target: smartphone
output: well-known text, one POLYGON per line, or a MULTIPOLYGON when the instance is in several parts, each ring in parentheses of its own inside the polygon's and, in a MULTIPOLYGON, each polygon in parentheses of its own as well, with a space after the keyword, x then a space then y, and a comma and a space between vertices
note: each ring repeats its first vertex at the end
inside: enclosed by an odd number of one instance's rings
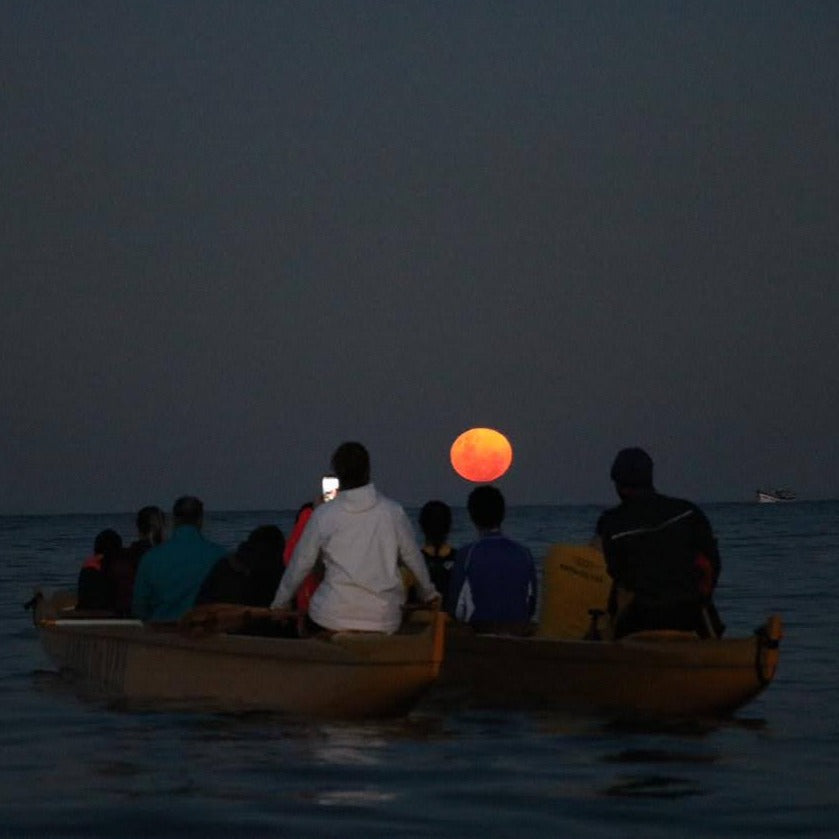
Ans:
POLYGON ((339 488, 339 480, 336 476, 327 475, 322 477, 322 497, 325 502, 333 500, 336 496, 339 488))

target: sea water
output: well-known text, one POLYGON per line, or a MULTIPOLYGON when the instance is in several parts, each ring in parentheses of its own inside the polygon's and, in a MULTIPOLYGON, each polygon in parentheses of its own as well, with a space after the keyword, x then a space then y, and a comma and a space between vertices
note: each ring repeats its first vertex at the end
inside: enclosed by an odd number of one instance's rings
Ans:
MULTIPOLYGON (((23 604, 36 586, 71 587, 98 531, 111 526, 132 539, 132 515, 0 517, 0 755, 0 837, 336 837, 604 837, 750 837, 839 835, 839 674, 832 651, 839 607, 839 502, 795 502, 781 505, 723 504, 705 506, 719 540, 724 565, 716 601, 732 636, 750 634, 771 611, 783 615, 785 630, 777 678, 763 694, 726 722, 625 729, 602 720, 538 713, 484 713, 419 707, 403 719, 364 723, 308 722, 267 715, 132 713, 84 703, 60 679, 42 650, 23 604)), ((506 532, 527 544, 539 559, 553 542, 584 543, 591 535, 598 507, 515 507, 508 512, 506 532)), ((233 548, 255 525, 273 522, 289 533, 292 511, 210 514, 205 528, 209 537, 233 548)), ((464 510, 457 510, 452 542, 460 545, 472 537, 464 510)))

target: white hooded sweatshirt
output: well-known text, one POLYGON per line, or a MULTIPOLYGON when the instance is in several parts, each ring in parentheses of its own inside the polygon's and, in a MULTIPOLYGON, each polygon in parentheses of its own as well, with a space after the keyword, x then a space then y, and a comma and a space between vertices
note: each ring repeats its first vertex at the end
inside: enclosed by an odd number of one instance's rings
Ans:
POLYGON ((339 492, 336 499, 318 506, 306 525, 272 603, 272 608, 286 608, 320 555, 324 563, 325 576, 310 600, 309 613, 312 620, 327 629, 395 632, 401 624, 405 590, 398 564, 399 559, 410 569, 418 583, 420 599, 427 600, 436 594, 407 516, 399 504, 377 493, 372 483, 361 487, 339 492))

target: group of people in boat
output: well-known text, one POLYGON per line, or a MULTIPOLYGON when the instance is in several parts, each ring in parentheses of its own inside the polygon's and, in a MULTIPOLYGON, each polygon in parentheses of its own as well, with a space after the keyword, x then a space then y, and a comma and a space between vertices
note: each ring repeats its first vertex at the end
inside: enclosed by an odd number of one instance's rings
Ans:
MULTIPOLYGON (((203 535, 203 503, 194 496, 181 496, 173 506, 170 538, 165 539, 166 516, 159 507, 144 507, 137 515, 137 538, 127 548, 113 529, 97 535, 93 555, 85 561, 79 575, 77 609, 139 618, 148 621, 177 621, 197 605, 219 602, 271 608, 283 620, 271 622, 282 634, 301 635, 347 630, 393 633, 401 625, 405 603, 440 604, 453 619, 473 626, 476 630, 525 634, 532 631, 538 596, 537 566, 529 549, 504 534, 505 499, 496 486, 482 484, 471 491, 466 505, 478 538, 457 550, 448 543, 452 511, 443 501, 428 501, 418 515, 425 543, 420 547, 403 506, 381 494, 372 482, 369 453, 360 442, 344 442, 332 453, 331 466, 340 488, 333 500, 319 499, 301 506, 288 540, 274 524, 258 527, 232 552, 203 535)), ((613 583, 608 609, 614 638, 645 629, 691 630, 702 636, 721 636, 723 628, 711 601, 720 571, 719 553, 709 521, 696 504, 660 494, 653 487, 653 460, 640 448, 620 450, 610 472, 621 503, 599 516, 593 541, 602 551, 613 583)))

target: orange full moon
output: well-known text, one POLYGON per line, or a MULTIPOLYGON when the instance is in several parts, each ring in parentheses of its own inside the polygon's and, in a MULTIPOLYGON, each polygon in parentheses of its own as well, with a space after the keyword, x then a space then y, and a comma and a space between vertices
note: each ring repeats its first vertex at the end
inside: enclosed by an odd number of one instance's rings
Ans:
POLYGON ((502 476, 509 468, 512 462, 512 447, 507 438, 499 432, 490 428, 472 428, 460 434, 451 446, 450 459, 454 470, 462 477, 470 481, 484 483, 493 481, 502 476))

